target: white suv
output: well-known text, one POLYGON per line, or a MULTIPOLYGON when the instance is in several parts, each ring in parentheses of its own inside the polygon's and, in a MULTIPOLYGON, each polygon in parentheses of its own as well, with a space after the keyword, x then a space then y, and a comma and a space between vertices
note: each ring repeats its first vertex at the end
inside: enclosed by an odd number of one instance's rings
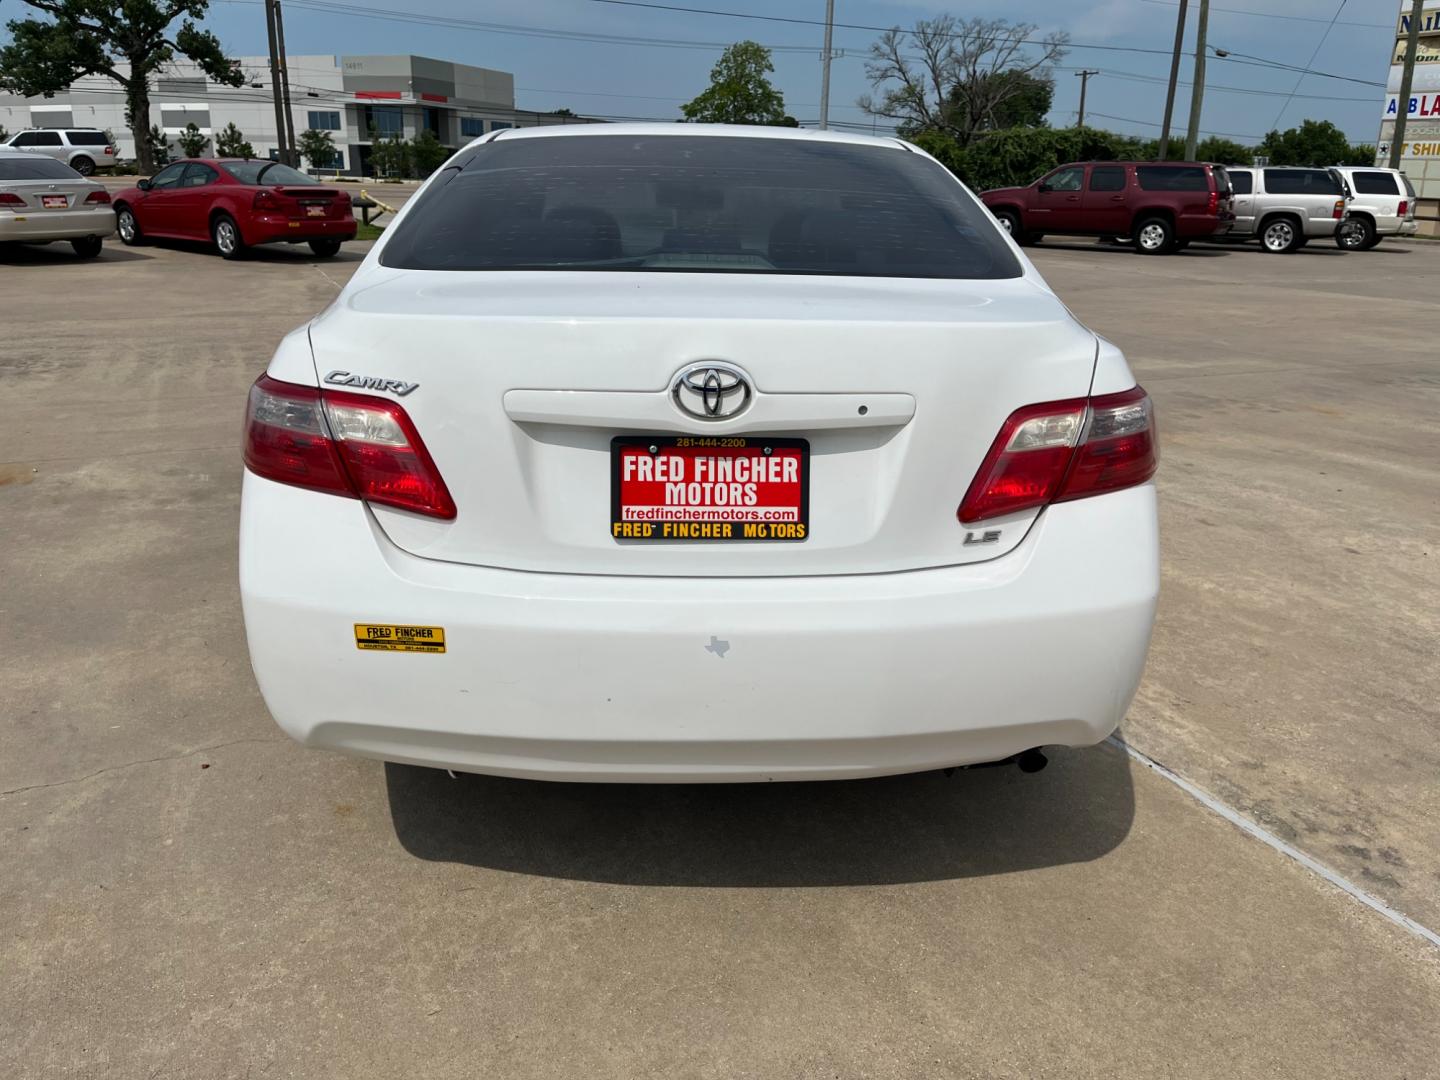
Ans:
POLYGON ((1142 674, 1158 593, 1156 446, 1150 403, 1117 349, 1077 322, 980 202, 934 159, 901 140, 781 128, 619 124, 500 131, 464 148, 410 200, 332 305, 285 339, 249 395, 240 533, 240 583, 251 662, 264 698, 281 728, 305 744, 393 761, 512 776, 603 781, 752 781, 866 776, 1021 757, 1022 769, 1043 765, 1042 745, 1094 745, 1121 721, 1142 674))
POLYGON ((1334 169, 1344 177, 1353 196, 1344 225, 1336 234, 1336 245, 1351 250, 1367 250, 1379 244, 1385 236, 1409 236, 1417 232, 1415 191, 1407 176, 1397 169, 1338 166, 1334 169))
POLYGON ((90 176, 98 170, 113 169, 116 161, 115 149, 106 133, 97 129, 70 128, 66 129, 32 129, 19 131, 4 144, 10 148, 51 157, 68 165, 83 176, 90 176))

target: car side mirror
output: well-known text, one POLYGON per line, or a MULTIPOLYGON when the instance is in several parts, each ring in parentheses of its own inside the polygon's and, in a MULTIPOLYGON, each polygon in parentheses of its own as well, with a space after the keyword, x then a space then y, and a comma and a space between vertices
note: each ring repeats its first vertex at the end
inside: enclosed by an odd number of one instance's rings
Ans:
POLYGON ((152 185, 150 179, 142 179, 137 182, 137 189, 143 192, 151 190, 152 185))

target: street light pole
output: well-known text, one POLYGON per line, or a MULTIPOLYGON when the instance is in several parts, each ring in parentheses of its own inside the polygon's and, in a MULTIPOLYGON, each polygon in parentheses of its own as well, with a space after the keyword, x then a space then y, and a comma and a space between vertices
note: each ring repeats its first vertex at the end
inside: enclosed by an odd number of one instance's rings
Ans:
POLYGON ((300 166, 293 121, 293 112, 288 75, 288 66, 285 47, 282 10, 280 0, 273 0, 282 95, 283 93, 283 113, 285 128, 285 150, 281 157, 284 162, 293 167, 300 166))
POLYGON ((1188 4, 1188 0, 1179 0, 1179 10, 1177 19, 1171 66, 1157 159, 1162 161, 1167 160, 1174 101, 1176 93, 1188 4))
POLYGON ((1085 113, 1086 91, 1089 77, 1101 73, 1097 70, 1083 69, 1073 74, 1082 79, 1079 103, 1077 128, 1083 129, 1085 113))
POLYGON ((1419 30, 1423 14, 1423 0, 1413 0, 1408 29, 1405 60, 1397 107, 1395 126, 1392 136, 1388 167, 1392 169, 1399 169, 1406 129, 1416 56, 1418 49, 1419 30))
POLYGON ((1200 0, 1198 19, 1194 73, 1191 95, 1190 112, 1185 151, 1186 160, 1195 160, 1205 81, 1206 41, 1209 7, 1209 0, 1200 0))
POLYGON ((834 11, 834 0, 827 0, 822 65, 822 82, 820 102, 819 129, 824 130, 828 128, 828 119, 834 11))

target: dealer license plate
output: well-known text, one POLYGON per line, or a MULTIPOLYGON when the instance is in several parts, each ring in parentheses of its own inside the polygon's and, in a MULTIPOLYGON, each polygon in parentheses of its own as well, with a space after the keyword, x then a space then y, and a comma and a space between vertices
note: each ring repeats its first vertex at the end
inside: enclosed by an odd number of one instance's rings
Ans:
POLYGON ((42 208, 48 208, 63 209, 68 207, 68 199, 62 195, 42 195, 42 208))
POLYGON ((612 439, 612 537, 618 541, 799 542, 808 538, 809 444, 806 439, 765 437, 627 436, 612 439))
POLYGON ((315 206, 307 206, 306 210, 309 217, 323 217, 327 209, 323 206, 315 206))

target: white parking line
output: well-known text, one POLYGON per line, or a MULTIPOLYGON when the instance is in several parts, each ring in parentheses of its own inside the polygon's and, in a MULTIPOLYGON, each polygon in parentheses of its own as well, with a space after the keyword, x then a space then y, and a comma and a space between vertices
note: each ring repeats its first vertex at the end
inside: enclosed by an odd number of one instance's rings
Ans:
POLYGON ((1276 836, 1208 793, 1157 762, 1113 734, 1106 741, 1121 749, 1131 757, 1183 790, 1205 806, 1252 836, 1300 864, 1395 924, 1440 948, 1440 935, 1402 913, 1276 836))

